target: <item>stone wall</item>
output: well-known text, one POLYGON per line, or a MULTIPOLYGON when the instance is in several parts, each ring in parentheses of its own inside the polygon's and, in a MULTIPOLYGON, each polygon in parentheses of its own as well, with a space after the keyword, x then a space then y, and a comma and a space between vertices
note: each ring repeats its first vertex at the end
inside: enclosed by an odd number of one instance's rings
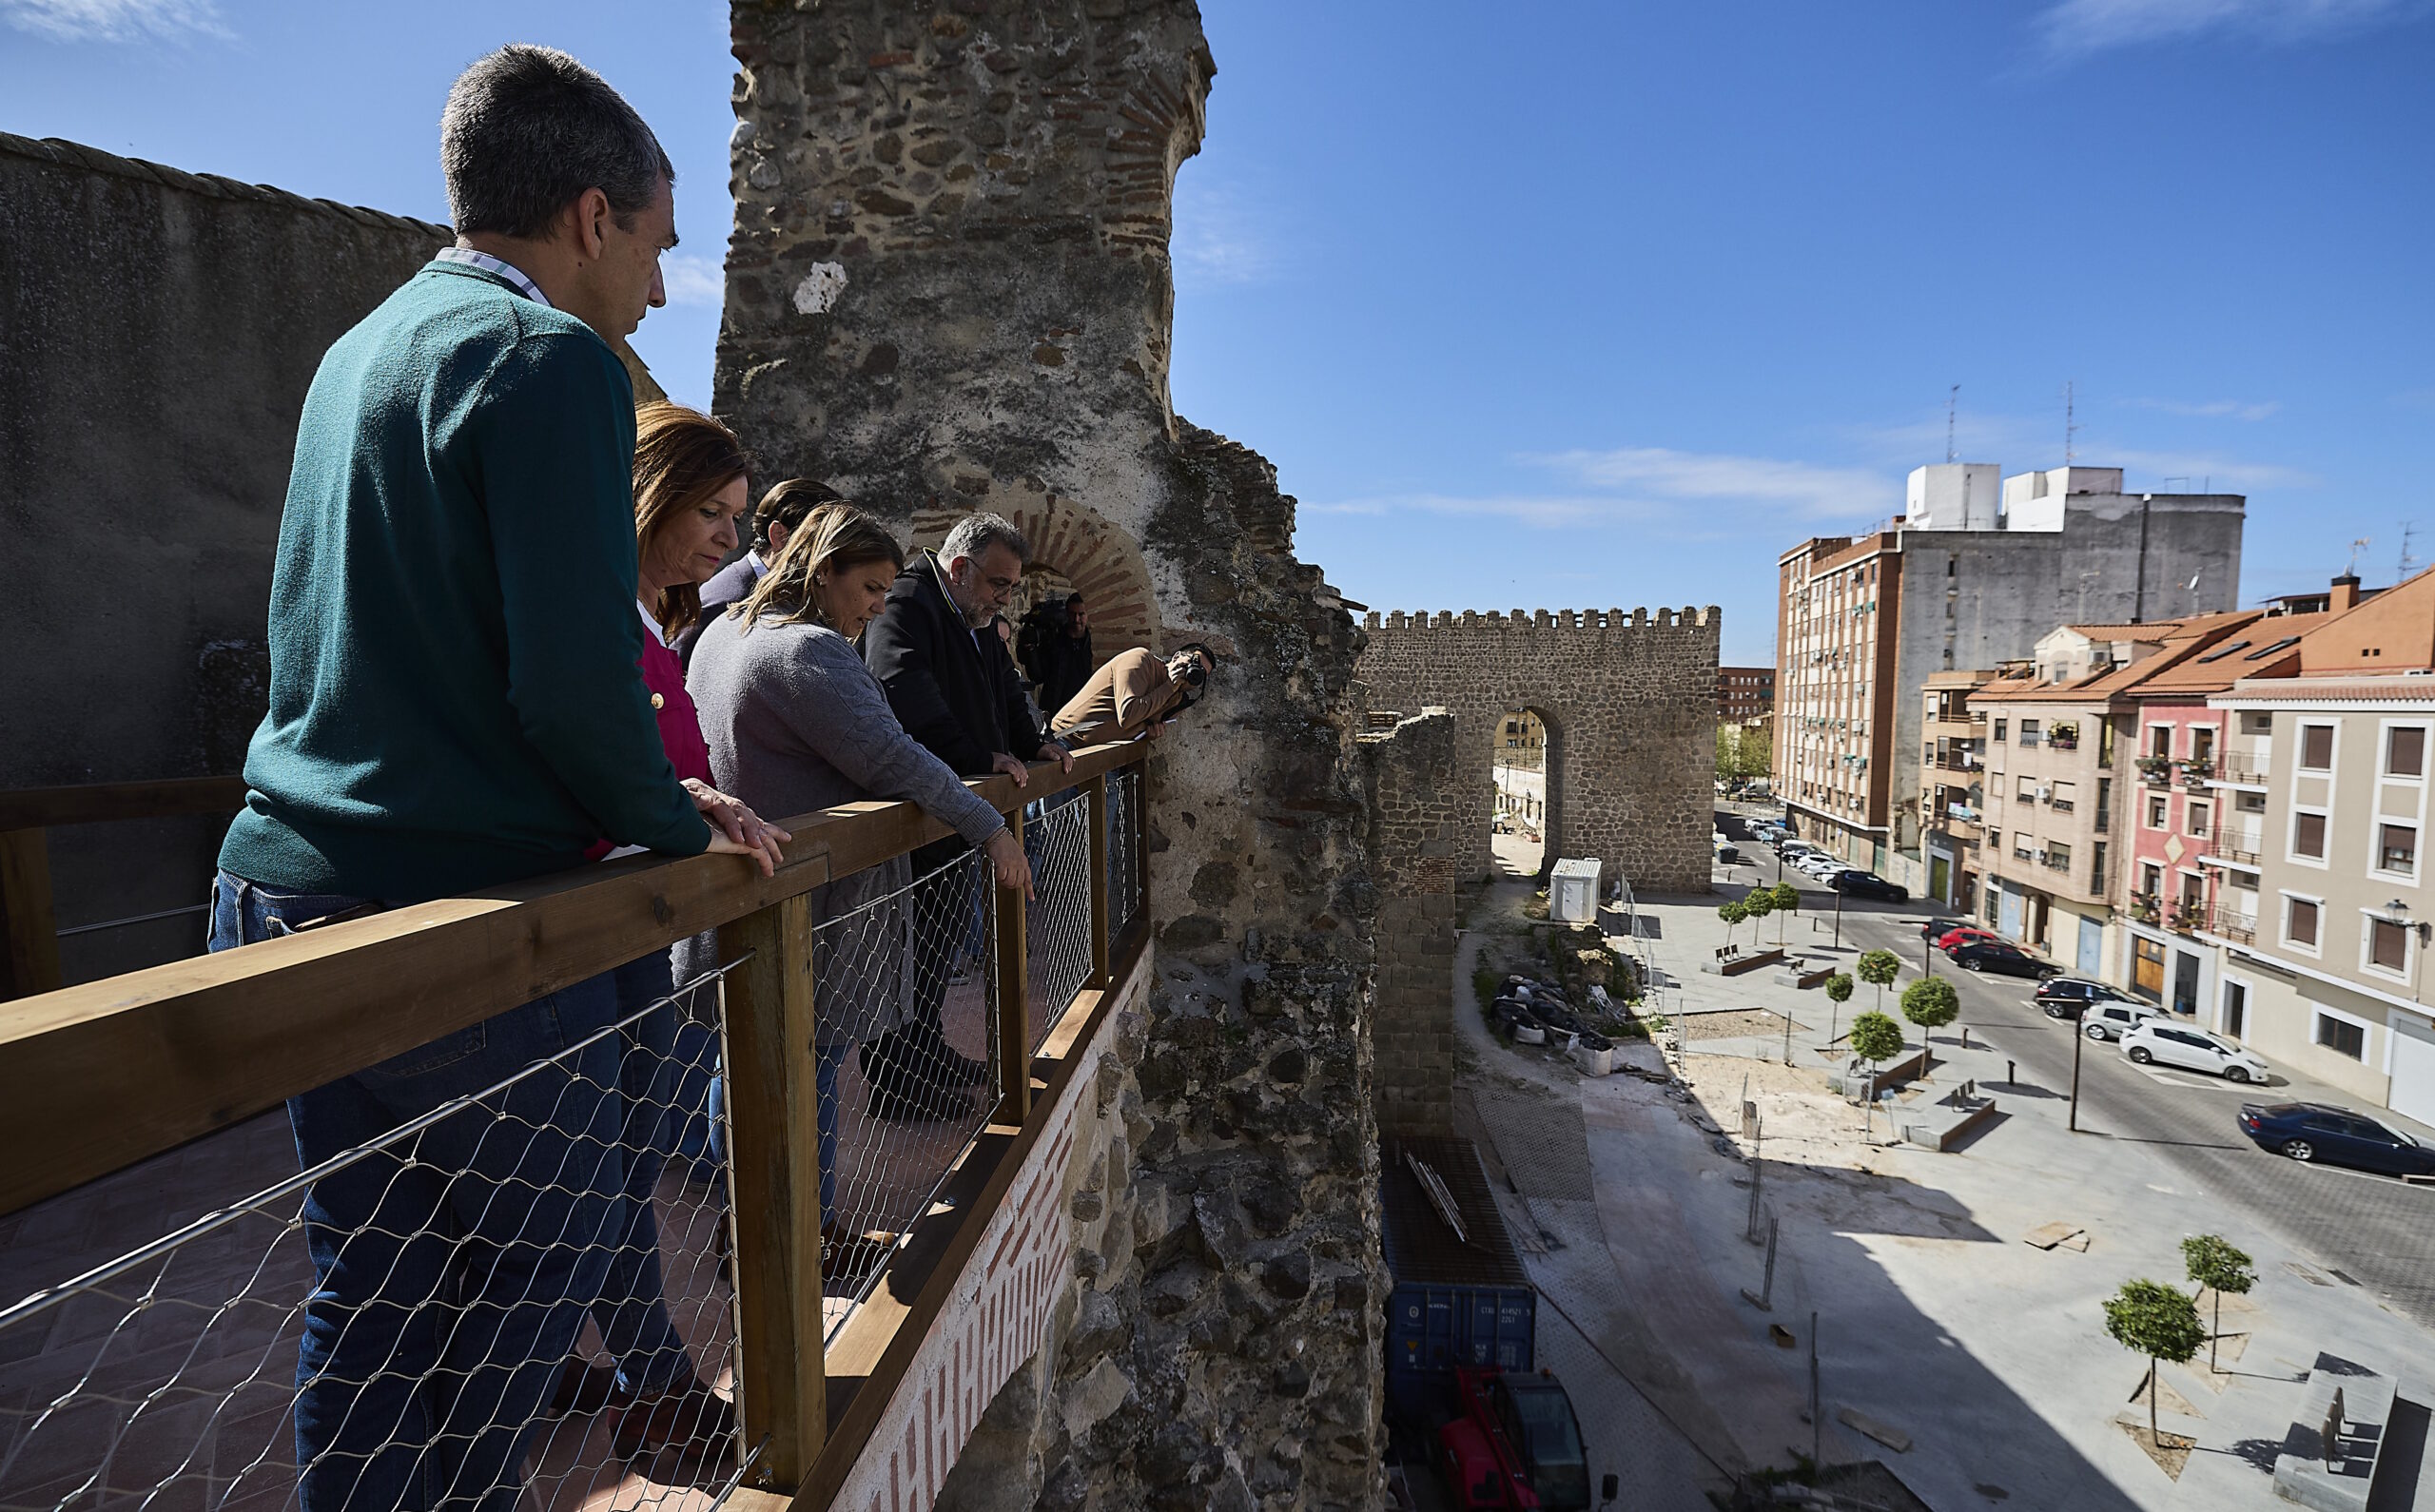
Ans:
POLYGON ((1373 1026, 1377 1119, 1381 1134, 1451 1134, 1455 1001, 1459 991, 1452 979, 1458 910, 1459 860, 1471 818, 1455 779, 1464 752, 1457 720, 1444 708, 1427 708, 1386 731, 1359 736, 1371 796, 1370 849, 1378 894, 1376 1002, 1373 1026))
MULTIPOLYGON (((0 571, 16 595, 0 687, 0 785, 12 787, 234 773, 266 702, 266 598, 302 400, 324 349, 450 240, 445 227, 115 156, 87 146, 0 135, 0 320, 8 359, 0 374, 0 571)), ((49 843, 59 921, 73 924, 195 904, 205 898, 224 819, 194 819, 53 830, 49 843)), ((75 982, 200 951, 203 921, 191 915, 62 940, 65 979, 75 982)))
POLYGON ((1722 612, 1709 609, 1512 613, 1369 614, 1358 671, 1368 710, 1408 713, 1432 705, 1450 709, 1458 726, 1455 788, 1463 807, 1457 861, 1466 881, 1489 875, 1494 739, 1502 714, 1522 708, 1547 722, 1547 860, 1598 857, 1610 882, 1619 867, 1637 890, 1704 893, 1710 875, 1716 683, 1722 612))
POLYGON ((1149 764, 1155 980, 1137 1034, 1106 1073, 1121 1123, 1097 1187, 1077 1191, 1092 1214, 1040 1356, 1000 1396, 941 1500, 955 1507, 1375 1506, 1379 1500, 1382 1308, 1370 1036, 1373 897, 1352 705, 1357 627, 1292 552, 1294 506, 1262 458, 1173 416, 1168 406, 1169 204, 1176 169, 1198 149, 1213 67, 1193 6, 1159 0, 964 0, 927 10, 873 0, 802 8, 736 4, 735 224, 716 380, 717 407, 773 471, 824 476, 907 532, 926 536, 973 508, 1057 522, 1042 542, 1061 576, 1099 582, 1094 618, 1137 593, 1126 634, 1158 644, 1200 638, 1219 652, 1212 691, 1149 764))

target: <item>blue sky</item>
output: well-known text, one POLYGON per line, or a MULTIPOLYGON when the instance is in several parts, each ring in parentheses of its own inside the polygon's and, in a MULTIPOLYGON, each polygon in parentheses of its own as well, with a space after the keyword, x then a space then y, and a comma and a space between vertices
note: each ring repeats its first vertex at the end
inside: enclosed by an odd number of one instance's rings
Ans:
MULTIPOLYGON (((1959 452, 2015 472, 2063 460, 2065 382, 2075 390, 2079 461, 2127 467, 2133 489, 2211 485, 2250 494, 2244 601, 2319 583, 2359 553, 2369 582, 2391 580, 2410 519, 2421 562, 2435 558, 2435 10, 2423 0, 2029 0, 2009 4, 1373 4, 1223 0, 1204 10, 1218 69, 1206 146, 1179 181, 1176 402, 1181 414, 1265 452, 1302 504, 1300 549, 1350 594, 1383 610, 1723 604, 1729 661, 1771 657, 1773 559, 1804 535, 1858 530, 1899 510, 1902 474, 1944 455, 1947 390, 1958 381, 1959 452)), ((601 68, 659 128, 680 168, 676 303, 647 321, 636 344, 678 397, 707 397, 726 206, 727 12, 716 5, 294 5, 266 0, 0 0, 0 126, 442 220, 435 123, 448 81, 468 58, 504 40, 550 40, 601 68)))

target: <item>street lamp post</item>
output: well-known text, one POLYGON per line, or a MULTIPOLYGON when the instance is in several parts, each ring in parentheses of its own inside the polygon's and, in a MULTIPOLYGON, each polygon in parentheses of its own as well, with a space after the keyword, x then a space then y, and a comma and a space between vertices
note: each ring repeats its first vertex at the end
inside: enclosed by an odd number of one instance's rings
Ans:
POLYGON ((2085 1026, 2074 1019, 2075 1050, 2067 1127, 2070 1132, 2077 1133, 2076 1115, 2079 1096, 2082 1052, 2087 1036, 2085 1026))

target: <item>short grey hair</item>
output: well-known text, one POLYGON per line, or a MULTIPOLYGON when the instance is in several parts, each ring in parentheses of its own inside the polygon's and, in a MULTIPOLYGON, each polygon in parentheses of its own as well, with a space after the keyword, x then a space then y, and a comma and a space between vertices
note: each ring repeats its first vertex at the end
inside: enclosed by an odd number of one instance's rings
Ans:
POLYGON ((590 188, 601 189, 622 226, 653 203, 662 182, 673 184, 674 168, 649 126, 616 90, 573 57, 551 48, 510 44, 474 62, 453 85, 442 119, 441 163, 455 230, 527 239, 545 238, 558 214, 590 188))
POLYGON ((1005 546, 1022 562, 1028 564, 1030 554, 1024 536, 1012 522, 998 514, 985 513, 965 516, 953 527, 941 549, 941 561, 950 563, 962 557, 978 561, 992 546, 1005 546))

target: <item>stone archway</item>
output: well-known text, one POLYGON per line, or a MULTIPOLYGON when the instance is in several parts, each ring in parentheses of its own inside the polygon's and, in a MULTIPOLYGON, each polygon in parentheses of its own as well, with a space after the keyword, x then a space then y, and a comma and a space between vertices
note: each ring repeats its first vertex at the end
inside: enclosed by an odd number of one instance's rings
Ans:
MULTIPOLYGON (((1101 660, 1137 646, 1162 649, 1149 573, 1138 543, 1095 512, 1073 500, 1044 491, 1019 503, 998 502, 993 508, 1021 529, 1033 553, 1009 617, 1017 619, 1036 599, 1053 593, 1081 591, 1089 610, 1095 654, 1101 660)), ((912 521, 914 546, 936 549, 965 511, 931 507, 917 511, 912 521)))
POLYGON ((1457 766, 1445 777, 1463 810, 1454 840, 1457 875, 1477 882, 1495 871, 1489 839, 1495 801, 1494 746, 1508 710, 1529 709, 1547 725, 1543 872, 1565 857, 1595 857, 1640 890, 1704 892, 1709 875, 1719 612, 1688 611, 1623 611, 1369 615, 1357 671, 1373 716, 1439 706, 1454 716, 1457 766))

